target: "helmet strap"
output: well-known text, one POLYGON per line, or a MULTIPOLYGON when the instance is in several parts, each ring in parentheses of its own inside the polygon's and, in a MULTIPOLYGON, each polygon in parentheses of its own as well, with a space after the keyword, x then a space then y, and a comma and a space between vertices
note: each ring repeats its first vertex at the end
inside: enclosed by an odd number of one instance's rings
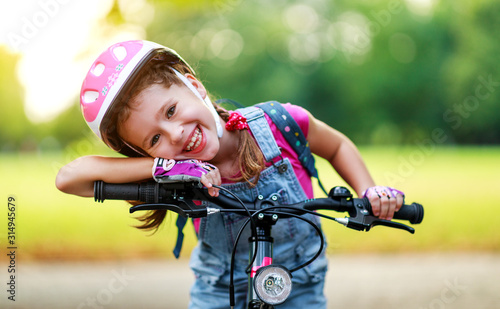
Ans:
POLYGON ((123 143, 128 147, 137 153, 145 157, 147 157, 150 155, 148 154, 141 149, 137 148, 134 146, 126 142, 124 139, 120 138, 123 143))
POLYGON ((201 95, 195 87, 189 81, 186 77, 176 70, 172 68, 172 69, 177 76, 195 95, 206 104, 213 116, 215 120, 217 131, 218 137, 221 138, 223 134, 223 129, 220 120, 220 118, 211 101, 208 95, 207 94, 204 100, 201 95))

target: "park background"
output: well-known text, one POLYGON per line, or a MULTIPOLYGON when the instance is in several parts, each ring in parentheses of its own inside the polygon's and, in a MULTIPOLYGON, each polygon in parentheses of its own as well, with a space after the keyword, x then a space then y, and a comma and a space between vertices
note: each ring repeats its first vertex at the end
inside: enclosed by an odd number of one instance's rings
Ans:
MULTIPOLYGON (((107 263, 156 260, 175 264, 171 252, 176 238, 175 217, 169 217, 159 232, 152 236, 131 227, 136 224, 124 202, 107 201, 103 204, 61 193, 53 185, 58 168, 81 156, 91 154, 113 155, 87 128, 79 109, 78 96, 82 79, 94 59, 104 48, 117 41, 133 39, 147 39, 175 48, 194 68, 214 98, 231 98, 245 105, 270 100, 293 103, 308 109, 317 117, 349 136, 359 148, 377 183, 397 187, 406 192, 408 202, 417 201, 425 206, 425 218, 414 234, 378 227, 368 233, 359 233, 332 223, 324 224, 331 256, 371 256, 456 255, 493 256, 497 262, 500 249, 500 230, 497 226, 500 185, 497 174, 500 169, 500 74, 499 69, 500 41, 495 31, 500 27, 500 3, 491 0, 471 1, 407 0, 374 1, 316 0, 302 1, 224 0, 202 1, 134 1, 130 0, 84 1, 40 0, 1 5, 0 72, 0 186, 5 207, 10 196, 16 199, 16 236, 19 265, 52 265, 60 263, 107 263)), ((345 184, 331 168, 320 159, 319 176, 327 187, 345 184)), ((8 221, 5 208, 1 216, 0 245, 6 247, 8 221)), ((187 227, 187 240, 181 256, 185 259, 195 244, 195 236, 187 227)), ((0 263, 8 262, 7 254, 1 254, 0 263)), ((434 293, 441 293, 442 281, 434 293)), ((7 270, 0 269, 3 279, 7 270)))

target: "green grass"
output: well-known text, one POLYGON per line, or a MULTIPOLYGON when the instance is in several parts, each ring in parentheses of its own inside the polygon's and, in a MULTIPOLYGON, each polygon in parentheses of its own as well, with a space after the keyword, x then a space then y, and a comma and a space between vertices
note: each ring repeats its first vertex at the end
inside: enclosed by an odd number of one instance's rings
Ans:
MULTIPOLYGON (((413 235, 399 230, 376 227, 368 233, 339 228, 331 224, 323 225, 330 240, 330 252, 359 252, 368 251, 373 252, 416 251, 500 251, 500 232, 497 212, 500 199, 500 182, 497 174, 500 169, 500 148, 449 148, 439 148, 426 154, 418 148, 362 148, 361 152, 377 184, 392 185, 406 192, 406 203, 419 202, 424 206, 425 214, 423 223, 415 226, 417 232, 413 235)), ((325 185, 330 187, 343 182, 338 176, 330 178, 325 176, 333 173, 326 164, 320 172, 320 177, 324 178, 325 185)))
MULTIPOLYGON (((329 252, 387 252, 432 251, 500 251, 500 230, 497 226, 500 182, 497 175, 500 170, 500 148, 437 148, 424 152, 418 148, 372 148, 361 148, 362 154, 373 176, 378 184, 392 185, 405 191, 408 202, 417 201, 425 206, 425 215, 423 223, 416 226, 416 233, 412 235, 403 231, 378 227, 367 233, 347 229, 333 222, 324 221, 323 226, 329 241, 329 252)), ((63 154, 46 153, 25 155, 0 155, 0 185, 5 206, 9 195, 15 196, 17 210, 16 225, 18 253, 20 259, 122 259, 152 257, 170 257, 176 238, 175 217, 171 215, 158 233, 151 236, 132 227, 137 222, 128 212, 128 204, 120 201, 107 201, 102 204, 94 203, 93 199, 81 198, 60 193, 54 186, 54 180, 59 166, 69 161, 63 154)), ((321 179, 326 187, 345 184, 325 161, 320 161, 318 165, 321 179)), ((195 235, 188 225, 182 256, 187 257, 195 242, 195 235)), ((7 229, 6 215, 1 215, 0 243, 5 244, 7 229)), ((6 259, 3 254, 0 261, 6 259)))

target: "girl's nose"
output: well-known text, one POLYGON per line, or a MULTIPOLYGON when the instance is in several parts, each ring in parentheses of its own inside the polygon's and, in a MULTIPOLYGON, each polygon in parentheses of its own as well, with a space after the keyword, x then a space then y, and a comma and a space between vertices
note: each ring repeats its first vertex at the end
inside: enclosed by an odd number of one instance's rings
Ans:
POLYGON ((184 127, 180 125, 169 123, 167 126, 166 124, 164 129, 166 133, 169 138, 171 144, 174 145, 178 144, 178 143, 182 142, 184 133, 184 127))

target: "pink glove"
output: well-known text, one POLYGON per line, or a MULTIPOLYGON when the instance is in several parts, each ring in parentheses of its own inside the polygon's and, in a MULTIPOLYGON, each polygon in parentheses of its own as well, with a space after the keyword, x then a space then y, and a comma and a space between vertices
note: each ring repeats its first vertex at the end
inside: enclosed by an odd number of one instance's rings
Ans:
POLYGON ((403 192, 394 188, 385 186, 376 186, 369 188, 363 192, 363 197, 368 198, 372 197, 373 196, 377 196, 380 198, 386 196, 390 199, 391 198, 395 198, 397 194, 399 194, 404 197, 405 196, 403 192))
POLYGON ((216 167, 208 163, 193 159, 177 161, 171 159, 155 158, 152 172, 154 180, 160 183, 183 182, 191 182, 200 181, 202 176, 215 169, 216 167))

